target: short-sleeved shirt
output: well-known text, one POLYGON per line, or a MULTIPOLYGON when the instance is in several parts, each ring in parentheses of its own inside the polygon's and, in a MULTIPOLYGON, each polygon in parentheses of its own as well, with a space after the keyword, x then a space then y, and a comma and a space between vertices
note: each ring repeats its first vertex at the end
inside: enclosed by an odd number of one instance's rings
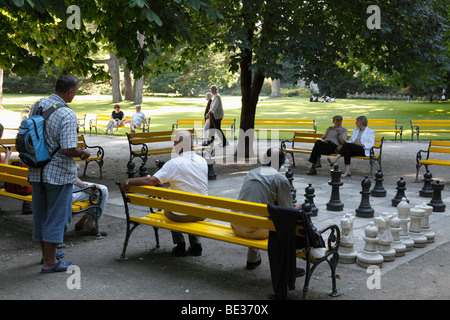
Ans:
POLYGON ((111 115, 113 119, 117 119, 122 120, 124 116, 124 113, 121 111, 120 110, 117 114, 114 110, 111 115))
MULTIPOLYGON (((326 140, 332 142, 338 146, 340 145, 340 143, 337 137, 337 133, 334 129, 334 126, 329 126, 331 127, 328 127, 325 133, 322 138, 324 140, 326 140)), ((341 126, 339 129, 339 132, 342 138, 346 141, 348 133, 347 129, 341 126)))
POLYGON ((267 166, 262 166, 248 172, 245 178, 238 197, 238 200, 248 201, 265 204, 269 204, 287 207, 293 207, 293 201, 291 193, 289 181, 286 177, 271 167, 267 166))
MULTIPOLYGON (((57 149, 60 145, 60 150, 52 157, 50 162, 43 167, 43 182, 56 185, 72 184, 76 183, 77 174, 77 170, 75 162, 73 158, 63 154, 62 150, 67 149, 77 148, 78 141, 77 136, 77 118, 75 112, 66 104, 62 98, 53 93, 50 97, 42 99, 40 103, 44 111, 56 104, 63 104, 67 107, 58 108, 49 116, 45 122, 45 132, 44 130, 45 143, 50 153, 57 149)), ((28 170, 28 177, 30 182, 41 182, 41 168, 30 168, 28 170)), ((29 114, 33 114, 33 107, 29 114)))
POLYGON ((162 183, 170 182, 171 188, 175 190, 205 195, 208 195, 208 167, 205 159, 191 151, 187 152, 182 152, 181 154, 165 163, 161 169, 156 172, 153 176, 157 178, 162 183))
POLYGON ((146 120, 146 116, 144 112, 140 111, 138 112, 137 112, 132 115, 132 119, 133 123, 138 124, 142 124, 143 121, 146 120))

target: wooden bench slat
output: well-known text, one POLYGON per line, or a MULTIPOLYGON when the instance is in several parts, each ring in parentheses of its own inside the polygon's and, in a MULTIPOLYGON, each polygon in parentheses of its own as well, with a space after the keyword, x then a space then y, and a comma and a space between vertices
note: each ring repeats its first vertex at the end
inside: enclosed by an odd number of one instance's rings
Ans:
POLYGON ((418 176, 420 168, 423 164, 425 167, 427 171, 430 164, 431 165, 450 166, 450 160, 446 159, 438 159, 437 156, 439 155, 443 156, 444 155, 450 154, 450 141, 445 141, 431 140, 428 146, 428 150, 421 150, 417 152, 416 159, 416 182, 418 182, 418 176), (425 159, 422 159, 422 154, 426 155, 425 159))
POLYGON ((220 207, 235 211, 244 212, 256 215, 264 216, 268 216, 267 205, 238 200, 227 199, 219 197, 198 194, 194 195, 190 193, 157 187, 145 186, 129 186, 129 192, 155 196, 161 198, 170 198, 177 201, 188 201, 190 202, 195 201, 196 204, 214 207, 220 207))
POLYGON ((244 238, 235 235, 230 227, 225 225, 208 221, 189 222, 183 223, 179 222, 175 222, 169 219, 164 214, 160 213, 150 214, 145 217, 140 218, 136 217, 132 217, 131 220, 137 222, 184 233, 194 234, 201 237, 210 238, 222 241, 230 242, 239 245, 265 250, 267 250, 267 239, 259 240, 244 238))
POLYGON ((410 120, 411 128, 411 142, 413 139, 415 134, 417 138, 417 141, 419 141, 419 134, 422 133, 450 133, 450 120, 410 120), (448 128, 446 129, 432 129, 434 128, 448 128))

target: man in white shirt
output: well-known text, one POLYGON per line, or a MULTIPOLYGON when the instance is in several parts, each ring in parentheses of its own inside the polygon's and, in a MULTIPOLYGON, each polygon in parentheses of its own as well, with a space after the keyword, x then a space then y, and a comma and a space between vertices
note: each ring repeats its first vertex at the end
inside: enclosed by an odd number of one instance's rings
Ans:
MULTIPOLYGON (((205 159, 198 155, 192 150, 193 140, 192 134, 188 131, 183 130, 176 133, 174 141, 175 152, 179 155, 167 162, 152 176, 129 179, 121 182, 120 188, 123 192, 127 191, 128 186, 134 186, 145 185, 154 186, 158 184, 170 185, 173 190, 183 191, 205 195, 208 195, 208 167, 205 159)), ((190 249, 186 252, 185 247, 185 241, 183 235, 178 232, 172 232, 172 237, 174 242, 177 246, 172 250, 173 255, 184 256, 188 253, 197 256, 201 255, 202 249, 200 239, 194 235, 189 235, 190 249)), ((204 220, 205 219, 189 215, 168 211, 164 211, 165 215, 171 220, 179 222, 188 222, 204 220)))
POLYGON ((221 141, 220 146, 221 144, 224 148, 225 147, 229 144, 228 143, 222 130, 221 129, 221 122, 224 115, 223 107, 222 104, 221 97, 218 93, 218 90, 216 85, 212 85, 210 88, 211 93, 213 94, 212 101, 210 108, 210 126, 212 129, 216 129, 220 135, 221 141))
POLYGON ((139 128, 146 119, 146 116, 144 112, 141 111, 141 107, 140 105, 136 105, 135 110, 137 111, 132 115, 132 119, 128 122, 130 122, 130 131, 131 133, 135 133, 135 128, 139 128))

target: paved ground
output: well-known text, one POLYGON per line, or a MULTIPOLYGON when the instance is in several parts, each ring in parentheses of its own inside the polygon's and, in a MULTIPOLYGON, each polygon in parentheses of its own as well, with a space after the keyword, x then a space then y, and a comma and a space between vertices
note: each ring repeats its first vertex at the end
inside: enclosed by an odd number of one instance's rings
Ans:
MULTIPOLYGON (((245 269, 246 248, 207 239, 203 241, 203 256, 197 257, 173 258, 170 253, 172 243, 169 231, 160 231, 161 242, 165 249, 161 252, 151 251, 155 244, 152 227, 141 226, 133 232, 127 254, 129 260, 125 262, 115 261, 121 252, 125 233, 125 224, 122 201, 114 181, 126 179, 126 165, 128 154, 126 138, 122 137, 107 138, 87 135, 88 144, 104 146, 106 155, 104 180, 98 179, 98 169, 93 165, 88 170, 88 180, 106 184, 110 191, 110 197, 101 226, 109 235, 100 241, 80 234, 70 229, 65 236, 65 261, 74 261, 79 268, 81 289, 70 288, 72 275, 67 273, 46 275, 40 274, 40 248, 31 241, 32 217, 28 215, 21 215, 21 202, 2 197, 0 201, 0 238, 2 245, 0 252, 0 299, 79 299, 83 300, 108 299, 138 300, 143 299, 174 300, 265 300, 272 290, 267 255, 263 252, 263 264, 252 272, 245 269)), ((448 274, 450 229, 450 188, 448 184, 442 193, 443 202, 447 204, 447 210, 442 213, 433 212, 430 218, 431 228, 436 234, 435 242, 429 244, 424 248, 417 248, 392 262, 385 262, 381 269, 380 282, 373 282, 373 274, 355 264, 339 264, 337 271, 338 275, 337 286, 342 295, 335 300, 374 299, 390 300, 397 299, 430 299, 437 300, 450 298, 450 278, 448 274), (370 289, 371 284, 379 284, 376 288, 370 289)), ((368 172, 368 161, 353 160, 353 176, 343 180, 344 184, 339 190, 345 210, 338 212, 327 211, 326 206, 331 193, 329 168, 321 168, 317 176, 306 176, 308 165, 305 156, 296 156, 297 166, 293 168, 297 199, 303 202, 306 185, 310 182, 315 189, 315 203, 319 210, 318 216, 312 219, 318 228, 333 223, 339 225, 344 212, 354 213, 361 200, 361 181, 368 172)), ((388 196, 381 198, 369 198, 377 216, 384 212, 395 212, 396 208, 391 206, 391 200, 396 194, 396 183, 402 176, 407 184, 406 194, 412 206, 431 200, 418 196, 423 182, 415 183, 415 155, 418 150, 426 149, 427 142, 385 142, 383 153, 384 186, 388 196)), ((236 198, 245 173, 256 165, 227 163, 214 166, 218 179, 209 181, 209 194, 236 198)), ((326 300, 331 284, 328 266, 322 265, 316 270, 310 284, 308 299, 326 300)), ((364 247, 363 234, 364 227, 374 219, 356 218, 354 223, 355 247, 358 252, 364 247)), ((450 179, 448 169, 432 167, 433 178, 447 184, 450 179)), ((304 279, 298 278, 297 289, 289 292, 289 300, 300 299, 304 279)), ((152 157, 149 170, 155 171, 152 157)), ((148 213, 135 207, 136 212, 148 213)), ((232 146, 227 148, 227 152, 232 152, 232 146)), ((304 263, 298 260, 298 267, 304 263)))

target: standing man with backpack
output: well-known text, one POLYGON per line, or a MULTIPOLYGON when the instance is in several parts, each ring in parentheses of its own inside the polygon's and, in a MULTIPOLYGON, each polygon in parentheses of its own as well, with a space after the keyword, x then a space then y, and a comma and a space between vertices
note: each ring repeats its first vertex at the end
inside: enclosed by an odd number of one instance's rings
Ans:
POLYGON ((77 168, 73 157, 79 157, 84 160, 90 157, 89 150, 77 149, 77 120, 75 112, 66 104, 71 102, 77 93, 79 81, 77 77, 69 74, 63 74, 57 79, 54 94, 34 105, 30 111, 30 117, 37 112, 34 108, 42 108, 42 113, 51 108, 56 108, 45 121, 44 130, 45 144, 50 154, 57 150, 48 163, 41 168, 29 167, 28 177, 32 187, 32 203, 34 227, 33 232, 33 241, 40 242, 43 258, 42 273, 47 273, 65 271, 72 263, 62 262, 63 252, 59 251, 57 256, 56 251, 57 245, 63 242, 64 229, 71 217, 72 211, 72 197, 73 185, 77 179, 77 168))

